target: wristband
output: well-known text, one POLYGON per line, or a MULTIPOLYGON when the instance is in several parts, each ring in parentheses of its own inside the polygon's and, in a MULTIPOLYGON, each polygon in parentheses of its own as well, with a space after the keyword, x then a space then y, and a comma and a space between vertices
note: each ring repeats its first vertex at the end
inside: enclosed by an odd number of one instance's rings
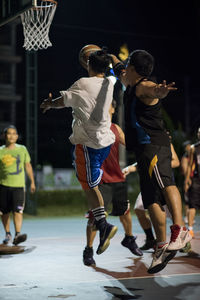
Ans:
POLYGON ((120 62, 116 64, 113 68, 115 74, 118 78, 122 73, 124 70, 125 72, 125 67, 123 63, 121 62, 120 62))

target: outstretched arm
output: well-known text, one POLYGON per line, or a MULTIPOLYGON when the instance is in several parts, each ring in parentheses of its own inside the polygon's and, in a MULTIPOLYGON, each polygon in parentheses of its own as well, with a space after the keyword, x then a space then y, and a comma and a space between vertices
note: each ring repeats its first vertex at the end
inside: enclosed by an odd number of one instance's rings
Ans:
POLYGON ((162 99, 166 97, 170 91, 174 91, 178 89, 177 88, 173 86, 176 84, 174 82, 167 84, 165 79, 162 84, 157 84, 154 82, 146 80, 144 80, 137 86, 136 93, 136 94, 140 99, 143 102, 147 105, 153 105, 157 103, 159 99, 162 99))
POLYGON ((170 91, 174 91, 178 89, 175 86, 174 88, 175 83, 176 82, 174 82, 167 84, 165 79, 164 81, 163 79, 163 82, 159 84, 156 84, 152 91, 151 90, 152 94, 152 98, 157 98, 162 99, 166 97, 170 91))
POLYGON ((124 84, 125 86, 129 85, 127 84, 126 75, 125 66, 115 55, 111 54, 113 68, 115 75, 119 78, 123 85, 124 84))
POLYGON ((52 95, 53 94, 49 93, 49 97, 46 99, 41 103, 40 108, 44 109, 43 110, 43 114, 44 113, 48 110, 52 108, 56 109, 60 109, 65 107, 63 96, 59 97, 55 99, 52 99, 52 95))

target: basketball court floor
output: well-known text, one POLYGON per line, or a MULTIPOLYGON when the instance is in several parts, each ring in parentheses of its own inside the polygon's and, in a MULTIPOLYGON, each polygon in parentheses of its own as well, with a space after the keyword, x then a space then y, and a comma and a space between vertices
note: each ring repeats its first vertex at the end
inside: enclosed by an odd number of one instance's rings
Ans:
MULTIPOLYGON (((113 217, 109 218, 111 222, 119 227, 117 234, 111 241, 111 245, 103 254, 94 256, 96 263, 96 267, 88 267, 83 265, 82 260, 82 252, 85 245, 85 233, 86 219, 82 218, 34 219, 25 219, 23 225, 23 232, 28 233, 28 240, 20 246, 19 250, 24 252, 17 254, 8 254, 4 255, 0 254, 0 300, 40 300, 47 299, 98 300, 138 299, 151 300, 155 299, 170 300, 176 299, 183 300, 200 300, 200 217, 196 217, 195 232, 195 239, 192 240, 192 251, 188 254, 178 252, 177 256, 169 262, 166 268, 159 273, 152 275, 148 274, 147 270, 152 258, 152 251, 146 251, 142 257, 137 257, 131 254, 129 250, 123 247, 120 243, 123 238, 123 230, 118 218, 113 217)), ((137 241, 140 246, 144 241, 144 235, 135 217, 133 217, 133 225, 134 233, 138 236, 137 241)), ((1 226, 1 241, 4 236, 2 224, 1 226)), ((97 247, 97 239, 94 245, 95 250, 97 247)), ((168 229, 170 225, 170 220, 168 220, 168 229)))

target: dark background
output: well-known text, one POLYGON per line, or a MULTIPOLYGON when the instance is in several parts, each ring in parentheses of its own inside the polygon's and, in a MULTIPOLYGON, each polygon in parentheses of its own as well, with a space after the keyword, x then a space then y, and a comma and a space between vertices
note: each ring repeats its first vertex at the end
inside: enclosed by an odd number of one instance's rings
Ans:
MULTIPOLYGON (((110 0, 94 1, 84 0, 72 1, 60 0, 50 30, 50 39, 53 45, 46 50, 38 50, 38 57, 38 162, 42 164, 50 162, 56 167, 71 167, 70 146, 68 139, 71 132, 71 109, 52 110, 43 115, 39 107, 40 103, 52 92, 54 97, 59 96, 59 91, 67 88, 76 80, 83 76, 87 76, 86 71, 79 65, 78 56, 80 49, 87 44, 95 44, 108 47, 110 53, 118 54, 121 45, 126 43, 130 52, 135 49, 144 49, 148 51, 155 57, 156 63, 154 73, 159 81, 165 79, 169 82, 175 80, 178 91, 169 95, 163 102, 163 106, 172 119, 176 127, 182 126, 183 131, 187 131, 189 137, 193 135, 200 123, 200 112, 199 99, 200 95, 199 78, 199 59, 200 5, 199 1, 190 1, 184 4, 180 1, 126 1, 110 0), (189 128, 186 128, 186 119, 189 120, 189 128), (189 106, 185 105, 188 98, 189 106)), ((23 101, 17 105, 17 125, 21 134, 25 137, 25 96, 23 101)), ((18 92, 24 95, 25 91, 25 62, 18 66, 18 78, 17 82, 18 92)), ((22 24, 18 25, 17 52, 24 57, 22 24)))

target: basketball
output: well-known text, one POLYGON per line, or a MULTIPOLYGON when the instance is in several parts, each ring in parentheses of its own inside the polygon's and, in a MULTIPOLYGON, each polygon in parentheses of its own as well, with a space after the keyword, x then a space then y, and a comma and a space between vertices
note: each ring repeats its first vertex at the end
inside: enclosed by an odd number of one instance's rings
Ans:
POLYGON ((85 46, 80 50, 79 55, 79 61, 81 65, 81 66, 87 70, 87 63, 89 56, 91 53, 102 49, 99 46, 91 44, 85 46))

